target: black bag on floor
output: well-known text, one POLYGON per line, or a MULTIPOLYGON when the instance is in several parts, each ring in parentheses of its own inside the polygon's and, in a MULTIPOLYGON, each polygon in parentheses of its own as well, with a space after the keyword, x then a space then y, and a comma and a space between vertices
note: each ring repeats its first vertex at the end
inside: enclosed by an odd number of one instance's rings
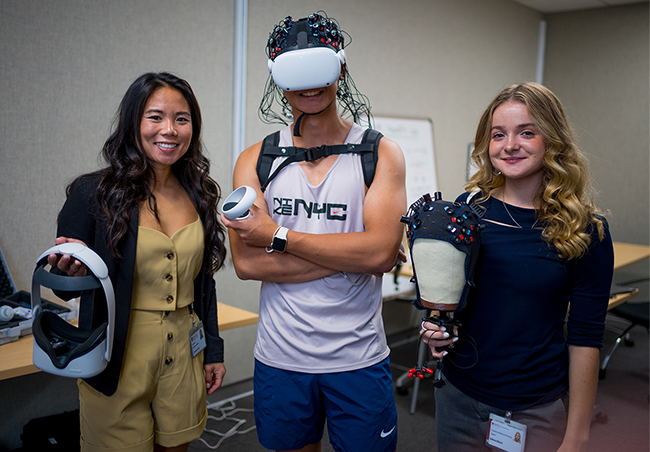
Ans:
POLYGON ((80 450, 80 439, 79 410, 74 410, 59 414, 32 419, 23 427, 23 431, 21 437, 24 452, 56 451, 59 452, 72 452, 80 450))

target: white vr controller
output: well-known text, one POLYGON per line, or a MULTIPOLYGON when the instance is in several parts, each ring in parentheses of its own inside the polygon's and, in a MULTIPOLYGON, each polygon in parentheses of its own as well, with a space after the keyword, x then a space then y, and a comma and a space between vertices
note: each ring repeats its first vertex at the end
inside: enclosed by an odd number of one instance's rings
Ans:
POLYGON ((230 220, 244 220, 250 216, 250 209, 257 196, 256 190, 251 187, 245 185, 238 188, 229 195, 225 200, 222 207, 223 214, 230 220))
POLYGON ((273 60, 268 59, 268 68, 276 85, 286 91, 295 91, 325 87, 334 83, 338 78, 341 72, 341 65, 346 63, 345 50, 336 51, 328 47, 310 47, 303 49, 291 50, 281 54, 273 60))

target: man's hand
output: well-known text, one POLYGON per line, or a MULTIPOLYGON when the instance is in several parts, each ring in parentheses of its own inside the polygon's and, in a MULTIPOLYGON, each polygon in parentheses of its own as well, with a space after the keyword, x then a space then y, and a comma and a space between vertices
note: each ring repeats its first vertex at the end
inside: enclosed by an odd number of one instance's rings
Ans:
POLYGON ((266 247, 270 246, 274 234, 278 227, 268 213, 255 205, 250 208, 250 217, 244 220, 231 220, 222 214, 221 219, 223 223, 226 227, 234 230, 245 245, 256 247, 266 247))

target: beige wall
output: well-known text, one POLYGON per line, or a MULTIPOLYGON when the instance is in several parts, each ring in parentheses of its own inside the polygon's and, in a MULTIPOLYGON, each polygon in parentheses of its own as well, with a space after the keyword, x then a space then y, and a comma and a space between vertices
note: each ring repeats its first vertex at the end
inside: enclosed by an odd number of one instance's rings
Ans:
MULTIPOLYGON (((3 0, 0 4, 0 87, 0 194, 0 245, 18 289, 28 290, 35 259, 53 243, 56 227, 56 217, 64 201, 64 186, 75 176, 99 167, 98 154, 107 136, 119 101, 133 80, 147 71, 170 71, 188 80, 200 103, 204 123, 203 140, 212 163, 212 175, 221 185, 225 194, 229 193, 232 163, 231 158, 233 43, 234 2, 206 0, 187 2, 163 0, 116 0, 97 2, 58 0, 45 2, 37 0, 3 0)), ((224 333, 229 351, 229 378, 245 378, 251 375, 255 326, 224 333), (241 342, 242 353, 234 353, 241 342)), ((250 309, 256 309, 255 290, 242 300, 234 295, 241 285, 230 266, 219 273, 219 296, 221 300, 250 309)))
MULTIPOLYGON (((164 0, 0 0, 0 241, 0 245, 19 290, 28 290, 35 258, 53 243, 57 214, 64 200, 64 186, 74 176, 98 168, 97 155, 108 134, 113 114, 128 85, 143 72, 167 70, 187 79, 197 93, 204 119, 203 139, 212 162, 212 173, 227 194, 231 187, 231 151, 234 0, 193 0, 189 3, 164 0)), ((482 110, 502 86, 534 79, 538 24, 543 15, 508 0, 378 0, 371 2, 330 0, 326 3, 309 0, 248 0, 248 31, 246 145, 250 145, 277 128, 260 123, 256 113, 267 76, 264 44, 273 25, 289 13, 298 18, 324 7, 353 38, 347 52, 350 70, 360 91, 370 97, 374 114, 432 118, 439 186, 447 200, 463 190, 466 150, 482 110)), ((545 81, 564 102, 593 165, 599 204, 611 210, 612 231, 616 240, 648 244, 648 109, 648 4, 549 15, 545 81)), ((76 387, 40 374, 0 382, 12 408, 0 417, 0 447, 19 448, 22 425, 31 418, 74 409, 76 387)), ((226 344, 227 384, 252 376, 255 325, 223 332, 226 344)), ((256 312, 259 283, 238 281, 229 262, 217 276, 219 300, 256 312)))
POLYGON ((614 240, 649 245, 650 222, 649 203, 650 137, 649 46, 649 9, 646 3, 611 8, 552 15, 548 17, 548 40, 544 81, 562 100, 575 127, 582 147, 589 157, 592 166, 594 184, 599 194, 597 200, 599 206, 610 211, 608 218, 614 240))
MULTIPOLYGON (((3 0, 0 4, 0 28, 2 35, 0 78, 0 151, 3 163, 0 167, 0 245, 19 289, 28 289, 34 259, 53 242, 56 216, 64 200, 64 186, 74 176, 98 168, 97 156, 119 101, 129 84, 142 72, 168 70, 188 79, 197 94, 204 118, 204 140, 212 161, 212 173, 227 194, 230 190, 234 2, 195 1, 188 3, 154 0, 95 2, 64 0, 3 0)), ((359 89, 370 98, 376 114, 429 117, 433 118, 440 187, 449 198, 462 190, 466 149, 482 107, 503 85, 533 78, 539 14, 507 0, 425 1, 377 1, 371 9, 351 1, 328 1, 327 14, 337 18, 354 39, 348 50, 351 71, 359 89)), ((323 7, 321 2, 251 0, 248 4, 248 66, 246 145, 254 143, 276 127, 261 125, 256 113, 267 75, 264 44, 272 27, 288 13, 300 18, 323 7)), ((228 370, 227 383, 251 377, 255 326, 224 332, 228 370)), ((217 276, 219 300, 256 312, 259 283, 237 281, 230 262, 217 276)))
MULTIPOLYGON (((535 71, 539 13, 506 0, 435 0, 376 0, 369 7, 365 2, 327 1, 326 13, 338 19, 342 28, 352 36, 352 42, 346 50, 350 72, 359 90, 369 97, 375 115, 425 117, 433 119, 435 149, 439 187, 446 199, 453 198, 462 191, 465 175, 467 145, 473 140, 475 128, 482 110, 501 88, 512 83, 534 79, 535 71)), ((267 74, 264 44, 273 25, 283 19, 286 10, 296 19, 324 7, 321 1, 278 0, 269 2, 259 0, 249 2, 247 130, 246 141, 249 146, 276 128, 262 124, 256 117, 267 74)))

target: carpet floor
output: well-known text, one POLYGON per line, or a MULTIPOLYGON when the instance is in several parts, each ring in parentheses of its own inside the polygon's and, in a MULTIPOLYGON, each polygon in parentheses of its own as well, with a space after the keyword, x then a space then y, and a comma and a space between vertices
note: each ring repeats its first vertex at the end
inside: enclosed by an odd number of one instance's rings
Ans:
MULTIPOLYGON (((630 331, 635 346, 620 346, 610 361, 605 379, 600 381, 592 425, 589 452, 608 452, 614 450, 630 452, 648 452, 650 448, 649 429, 649 408, 650 404, 649 383, 649 345, 648 332, 639 326, 630 331)), ((254 452, 266 450, 257 441, 253 411, 252 379, 223 388, 211 396, 208 425, 202 437, 191 444, 190 452, 217 450, 232 452, 254 452)), ((421 380, 415 411, 411 414, 413 383, 410 379, 401 390, 396 392, 396 402, 398 413, 398 451, 436 451, 433 389, 430 379, 421 380)), ((391 365, 395 382, 406 371, 415 364, 416 352, 414 339, 416 331, 412 330, 390 336, 391 354, 391 365)), ((621 323, 618 319, 608 319, 608 329, 605 334, 602 356, 617 337, 616 329, 620 329, 621 323)), ((323 440, 323 452, 333 451, 326 434, 323 440)))

